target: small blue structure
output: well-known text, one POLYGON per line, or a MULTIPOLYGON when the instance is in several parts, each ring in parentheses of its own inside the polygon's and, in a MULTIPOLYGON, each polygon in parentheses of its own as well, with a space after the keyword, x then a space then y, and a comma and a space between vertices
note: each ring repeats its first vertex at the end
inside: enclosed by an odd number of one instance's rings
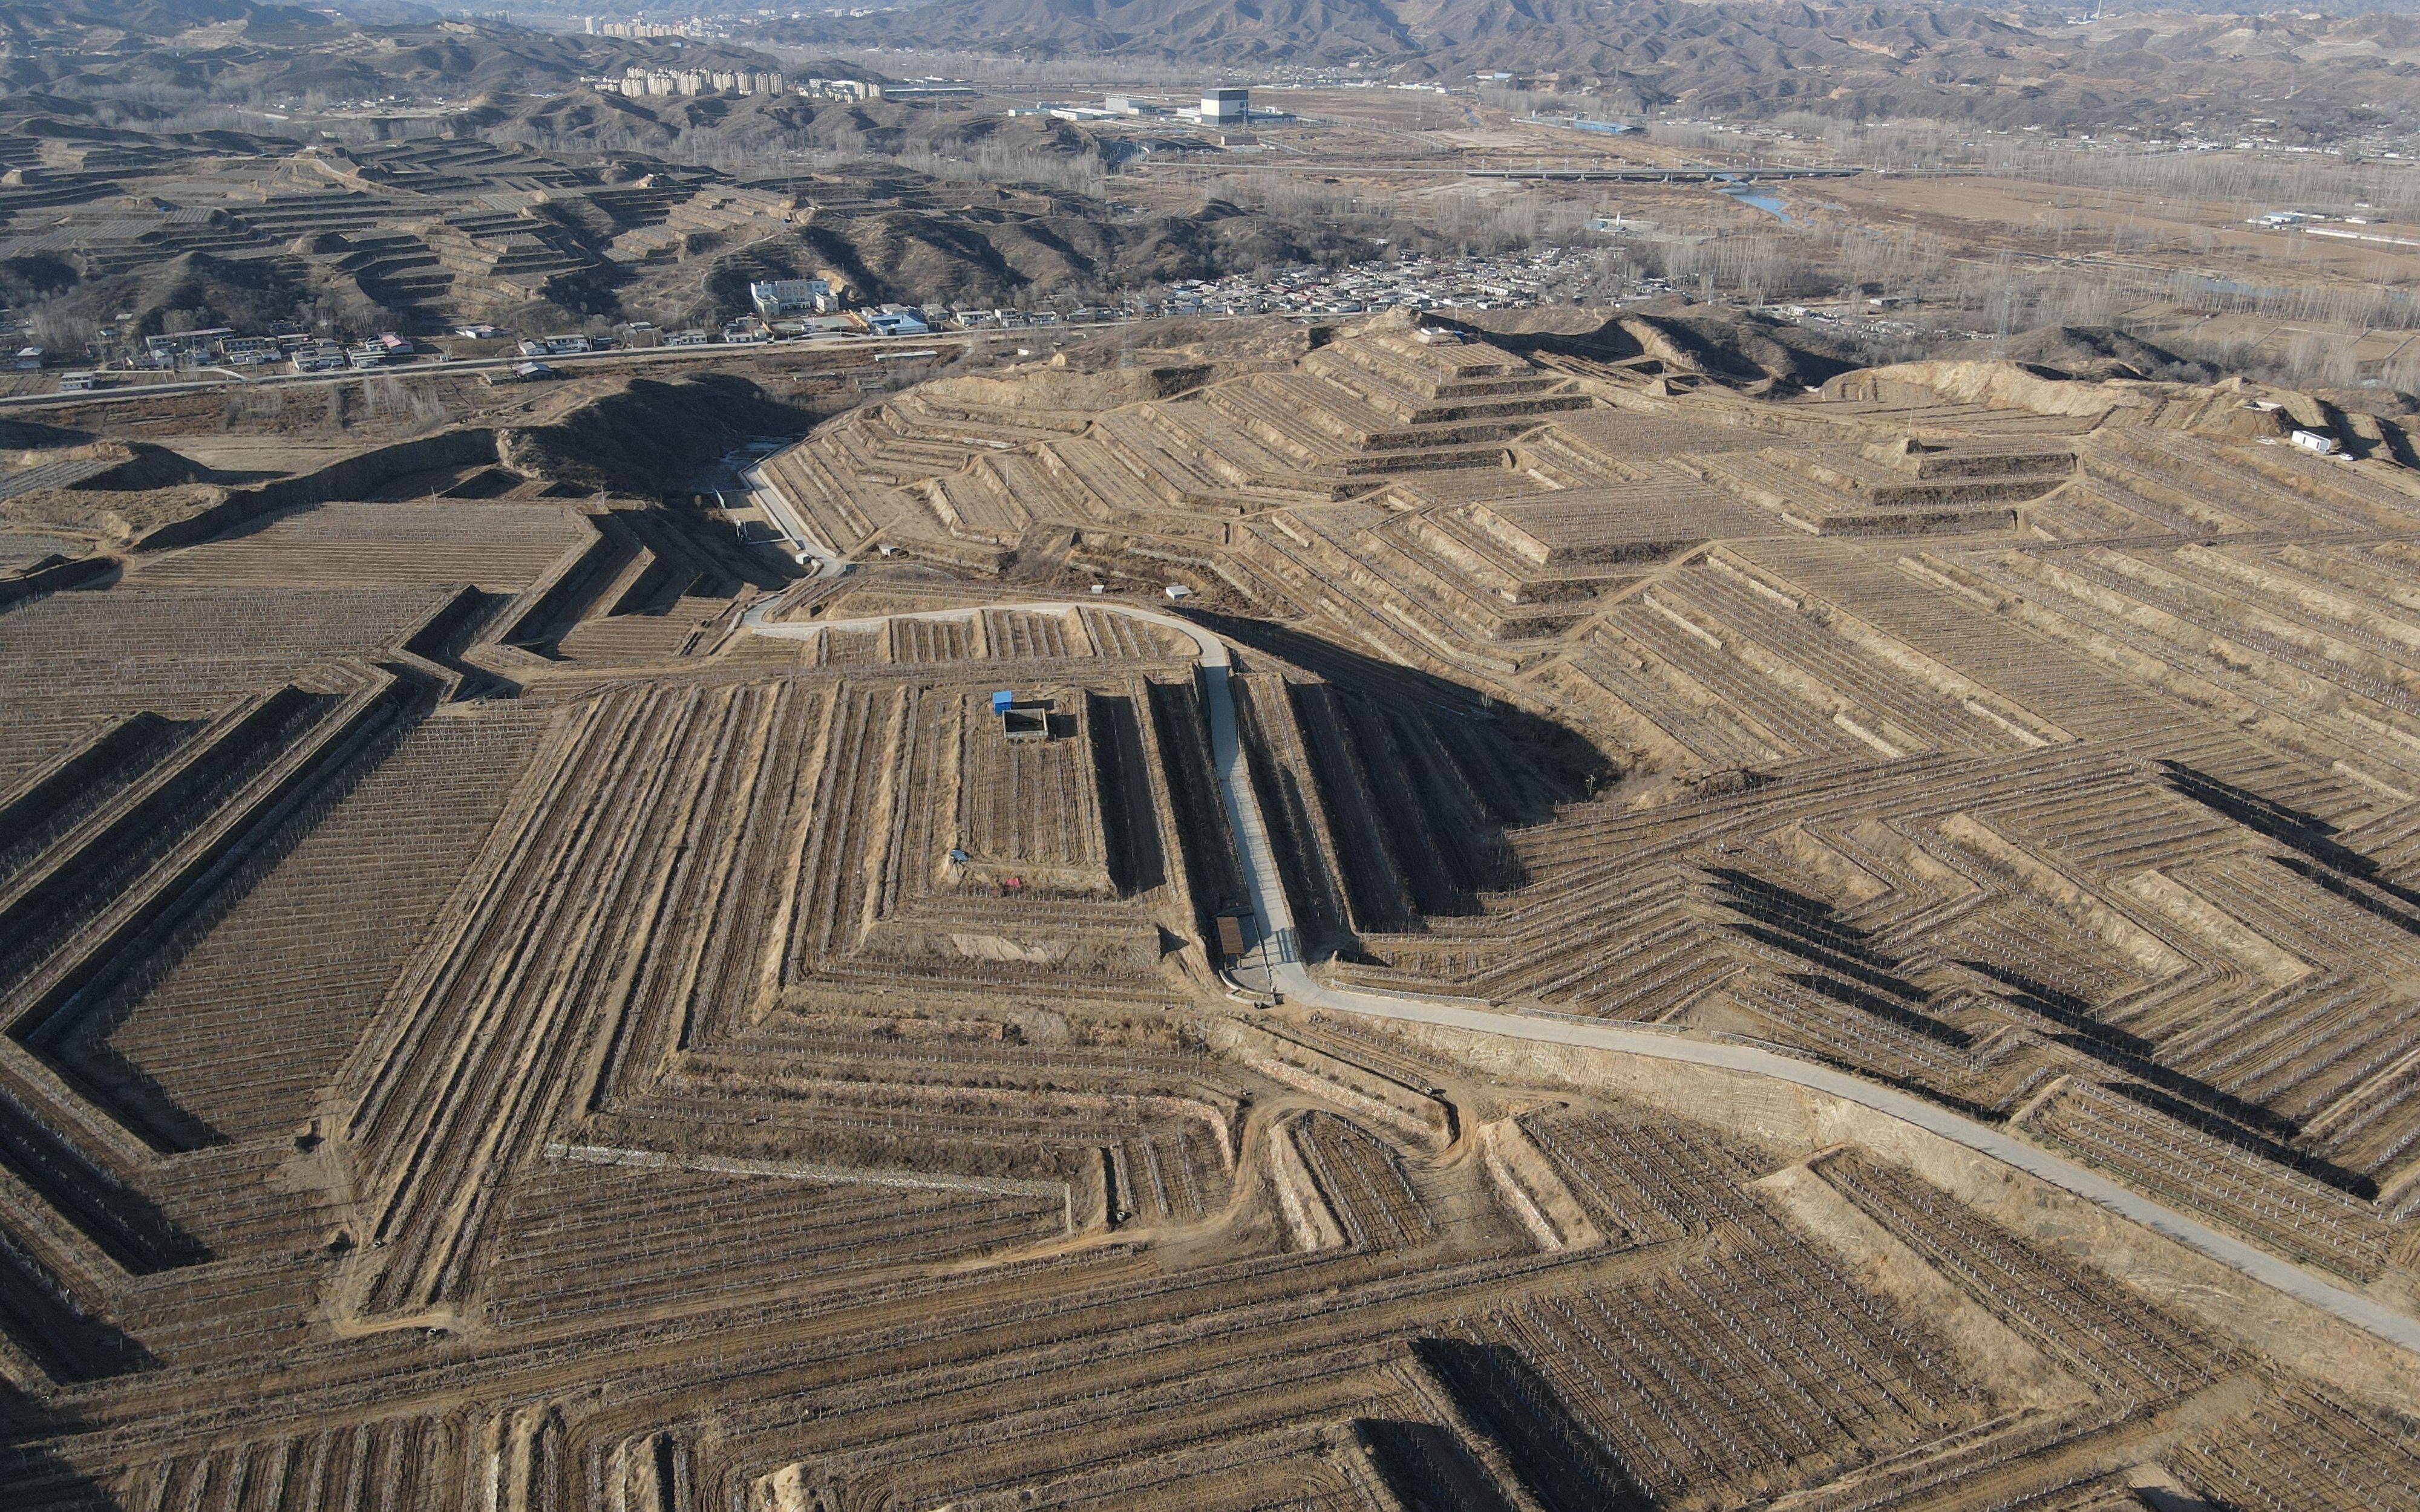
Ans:
POLYGON ((1009 690, 997 690, 991 696, 991 710, 997 715, 1005 715, 1014 704, 1014 694, 1009 690))

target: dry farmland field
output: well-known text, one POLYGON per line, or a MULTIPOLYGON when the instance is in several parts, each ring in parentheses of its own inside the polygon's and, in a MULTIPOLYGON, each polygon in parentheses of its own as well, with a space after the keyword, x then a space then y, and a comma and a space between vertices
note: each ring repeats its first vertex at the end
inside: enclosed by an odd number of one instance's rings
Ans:
POLYGON ((727 422, 750 485, 666 490, 631 452, 708 422, 640 386, 368 449, 74 420, 0 461, 0 1505, 245 1512, 376 1507, 728 1512, 1323 1507, 1387 1512, 2373 1510, 2420 1506, 2420 480, 2400 425, 2265 385, 2073 380, 2039 366, 1943 362, 1850 371, 1817 388, 1722 377, 1635 319, 1573 336, 1378 317, 1359 325, 1120 336, 1118 350, 923 382, 771 438, 727 422))

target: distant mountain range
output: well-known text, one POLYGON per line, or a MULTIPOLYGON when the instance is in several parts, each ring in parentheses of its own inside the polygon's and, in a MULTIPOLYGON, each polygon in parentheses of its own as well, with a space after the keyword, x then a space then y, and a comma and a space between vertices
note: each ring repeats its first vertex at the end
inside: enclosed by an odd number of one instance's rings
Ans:
POLYGON ((764 53, 715 43, 677 44, 542 31, 495 23, 379 21, 415 8, 394 0, 342 0, 370 21, 318 9, 235 0, 0 0, 0 42, 22 44, 0 48, 0 120, 29 114, 74 114, 80 98, 114 94, 119 115, 136 119, 158 113, 154 91, 209 94, 225 99, 372 98, 391 92, 442 93, 457 99, 569 88, 582 76, 617 72, 630 65, 778 69, 781 63, 764 53))
POLYGON ((1683 105, 1730 116, 1807 108, 1828 114, 1973 118, 1980 124, 2117 124, 2139 106, 2147 123, 2276 117, 2286 129, 2333 135, 2420 103, 2420 30, 2404 15, 2143 16, 2077 27, 2046 8, 2020 13, 1969 6, 1694 3, 1690 0, 929 0, 873 15, 781 23, 783 35, 827 44, 941 47, 1032 57, 1125 56, 1232 69, 1273 65, 1360 66, 1392 76, 1453 78, 1501 71, 1617 92, 1643 106, 1683 105))
MULTIPOLYGON (((2079 26, 2044 3, 2009 9, 1891 0, 1842 5, 1701 0, 916 0, 889 11, 752 23, 761 40, 845 50, 875 47, 941 48, 1032 59, 1120 58, 1200 68, 1204 74, 1285 68, 1358 68, 1374 78, 1459 80, 1496 73, 1540 89, 1604 97, 1612 108, 1738 118, 1802 110, 1850 119, 1917 118, 2083 131, 2146 126, 2217 136, 2255 130, 2314 143, 2409 129, 2420 116, 2420 28, 2408 14, 2127 14, 2079 26)), ((417 0, 334 0, 314 8, 240 0, 7 0, 0 20, 2 90, 75 96, 101 87, 356 96, 401 89, 467 96, 563 88, 581 76, 637 63, 776 67, 742 47, 622 40, 465 21, 416 21, 417 0)), ((2420 0, 2329 0, 2412 6, 2420 0)))

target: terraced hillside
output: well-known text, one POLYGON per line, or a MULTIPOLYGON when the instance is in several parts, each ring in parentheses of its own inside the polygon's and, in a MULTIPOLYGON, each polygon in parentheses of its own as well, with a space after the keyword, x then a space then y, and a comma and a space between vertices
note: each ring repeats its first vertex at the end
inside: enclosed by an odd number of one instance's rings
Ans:
POLYGON ((0 610, 0 1460, 10 1506, 646 1508, 2022 1508, 2420 1506, 2420 489, 2388 437, 2291 393, 1885 369, 1788 399, 1382 320, 1283 363, 1201 363, 1179 383, 1056 367, 886 395, 765 459, 740 517, 814 537, 816 576, 695 502, 564 495, 480 462, 409 494, 372 482, 122 556, 0 610), (1589 1046, 1570 1026, 1783 1054, 1798 1079, 1589 1046), (1273 995, 1298 961, 1376 1016, 1273 995), (2298 448, 2292 427, 2335 434, 2359 460, 2298 448), (2278 1272, 2172 1237, 2210 1230, 2278 1272))

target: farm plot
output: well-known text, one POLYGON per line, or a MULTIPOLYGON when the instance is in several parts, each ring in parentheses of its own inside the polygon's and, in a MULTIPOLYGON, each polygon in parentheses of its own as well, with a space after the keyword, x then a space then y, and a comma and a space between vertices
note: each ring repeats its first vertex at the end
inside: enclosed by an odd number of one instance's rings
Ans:
POLYGON ((145 711, 178 719, 207 717, 236 699, 269 691, 320 663, 369 656, 403 641, 448 603, 451 595, 442 588, 402 587, 285 589, 194 587, 130 588, 101 594, 57 594, 0 616, 0 661, 9 671, 0 686, 0 781, 11 784, 109 723, 145 711))
POLYGON ((141 567, 136 579, 145 584, 227 587, 248 584, 292 587, 468 583, 492 593, 514 594, 535 582, 565 555, 584 548, 592 533, 579 514, 557 503, 531 501, 526 503, 329 502, 284 515, 251 532, 186 548, 141 567))
POLYGON ((1048 705, 1040 713, 1052 728, 1045 740, 1009 740, 1001 718, 969 704, 959 721, 961 788, 959 806, 964 825, 964 847, 978 862, 1013 870, 1080 889, 1108 890, 1108 872, 1098 780, 1093 767, 1094 738, 1086 727, 1090 702, 1061 689, 1021 695, 1028 702, 1048 705))
POLYGON ((559 1332, 618 1314, 709 1309, 732 1294, 784 1292, 831 1286, 852 1275, 891 1274, 982 1255, 1064 1232, 1063 1202, 1051 1196, 801 1179, 767 1166, 755 1172, 696 1170, 574 1147, 522 1179, 499 1227, 488 1292, 489 1313, 500 1325, 559 1332))
MULTIPOLYGON (((766 768, 741 758, 782 720, 788 685, 741 685, 684 692, 635 692, 599 698, 564 717, 532 802, 500 829, 464 891, 476 906, 459 911, 401 984, 385 1032, 364 1046, 348 1076, 357 1103, 346 1134, 360 1151, 373 1246, 362 1268, 365 1305, 374 1311, 411 1306, 454 1295, 477 1279, 467 1262, 493 1206, 494 1168, 529 1158, 566 1086, 576 1057, 645 976, 622 964, 675 945, 684 914, 659 912, 680 888, 717 881, 731 866, 729 841, 766 768), (584 890, 551 885, 568 872, 593 879, 584 890), (455 1088, 452 1097, 428 1096, 431 1084, 455 1088)), ((683 951, 675 970, 696 960, 683 951)))
POLYGON ((252 1138, 308 1122, 318 1088, 334 1074, 375 1015, 384 992, 442 910, 536 748, 543 720, 509 714, 423 721, 346 794, 282 862, 124 1014, 106 1039, 77 1046, 73 1054, 122 1059, 194 1119, 231 1139, 252 1138))

